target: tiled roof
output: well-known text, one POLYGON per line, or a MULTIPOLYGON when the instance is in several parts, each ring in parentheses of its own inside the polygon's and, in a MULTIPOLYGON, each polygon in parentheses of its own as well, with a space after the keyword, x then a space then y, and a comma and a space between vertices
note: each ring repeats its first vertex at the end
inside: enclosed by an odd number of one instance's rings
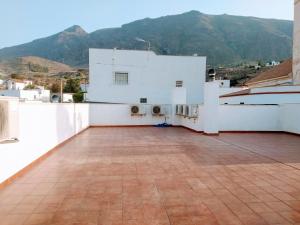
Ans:
POLYGON ((220 98, 232 97, 237 96, 254 95, 261 95, 278 94, 276 95, 283 94, 300 94, 300 92, 298 91, 269 91, 265 92, 267 91, 255 92, 251 92, 251 89, 247 89, 245 90, 244 90, 227 94, 220 96, 220 98))
POLYGON ((278 80, 292 78, 292 59, 290 59, 285 61, 279 65, 274 67, 273 68, 261 73, 254 78, 245 83, 245 85, 249 86, 255 84, 269 81, 274 80, 278 80))
POLYGON ((243 90, 227 94, 220 96, 221 98, 224 97, 230 97, 234 96, 249 95, 251 90, 252 89, 246 89, 244 90, 243 90))

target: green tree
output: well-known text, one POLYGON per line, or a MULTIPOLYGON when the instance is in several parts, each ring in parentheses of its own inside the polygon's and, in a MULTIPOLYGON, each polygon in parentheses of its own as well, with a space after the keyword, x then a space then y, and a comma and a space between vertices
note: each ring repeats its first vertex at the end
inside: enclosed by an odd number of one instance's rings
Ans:
POLYGON ((73 95, 73 99, 74 103, 78 103, 83 102, 84 98, 84 93, 82 92, 78 92, 73 95))
POLYGON ((64 88, 64 92, 67 93, 77 93, 81 91, 80 84, 80 80, 78 79, 68 79, 64 88))

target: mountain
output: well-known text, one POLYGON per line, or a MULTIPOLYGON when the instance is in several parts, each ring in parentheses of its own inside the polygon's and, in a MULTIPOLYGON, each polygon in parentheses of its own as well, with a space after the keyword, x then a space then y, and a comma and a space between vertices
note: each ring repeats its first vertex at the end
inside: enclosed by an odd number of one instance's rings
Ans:
POLYGON ((209 15, 201 13, 197 11, 191 11, 183 14, 162 17, 154 19, 147 18, 126 24, 118 28, 101 29, 91 33, 87 33, 79 26, 73 26, 57 34, 28 43, 12 47, 0 49, 0 58, 18 57, 32 55, 42 57, 74 66, 84 66, 88 65, 88 48, 109 48, 130 49, 147 49, 145 43, 135 41, 136 37, 151 41, 151 49, 158 54, 189 55, 197 54, 208 57, 208 63, 214 65, 238 63, 245 61, 261 60, 265 61, 274 60, 281 60, 291 57, 292 53, 292 44, 293 22, 290 21, 226 15, 209 15))
POLYGON ((67 65, 57 62, 38 57, 34 56, 24 56, 26 57, 21 57, 6 59, 0 59, 0 75, 5 76, 3 77, 13 74, 32 75, 37 74, 42 75, 40 74, 51 75, 55 75, 59 73, 66 72, 74 71, 75 70, 71 67, 67 65))

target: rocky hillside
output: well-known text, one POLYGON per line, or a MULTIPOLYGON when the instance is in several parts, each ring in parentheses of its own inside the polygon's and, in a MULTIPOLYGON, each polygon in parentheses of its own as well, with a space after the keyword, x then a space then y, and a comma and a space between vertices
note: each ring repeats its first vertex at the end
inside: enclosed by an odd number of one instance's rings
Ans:
POLYGON ((73 66, 88 66, 88 47, 101 48, 140 49, 146 49, 145 44, 135 40, 136 36, 151 41, 152 50, 159 54, 188 55, 196 54, 206 56, 208 56, 208 63, 215 65, 235 64, 240 62, 258 60, 268 61, 271 60, 281 60, 291 57, 292 51, 292 37, 293 25, 292 21, 279 20, 225 15, 211 15, 203 14, 197 11, 193 11, 178 15, 168 16, 153 19, 148 18, 127 24, 119 28, 102 29, 91 33, 86 33, 80 26, 74 26, 57 34, 28 43, 8 48, 4 48, 0 50, 0 58, 4 59, 12 57, 29 56, 37 56, 64 63, 73 66))
POLYGON ((75 70, 71 67, 65 64, 42 58, 34 56, 24 56, 26 57, 21 57, 6 59, 0 59, 0 75, 4 76, 4 77, 12 74, 33 75, 37 74, 42 75, 55 75, 62 72, 68 72, 73 71, 75 70))

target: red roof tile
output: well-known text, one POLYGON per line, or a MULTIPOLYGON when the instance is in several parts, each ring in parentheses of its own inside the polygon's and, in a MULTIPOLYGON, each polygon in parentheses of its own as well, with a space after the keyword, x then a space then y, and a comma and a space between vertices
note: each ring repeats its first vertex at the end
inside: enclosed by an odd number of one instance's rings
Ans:
POLYGON ((292 59, 288 59, 279 65, 274 67, 273 68, 261 73, 252 79, 245 83, 245 85, 249 86, 255 84, 264 82, 272 80, 277 80, 291 78, 292 72, 292 59))

